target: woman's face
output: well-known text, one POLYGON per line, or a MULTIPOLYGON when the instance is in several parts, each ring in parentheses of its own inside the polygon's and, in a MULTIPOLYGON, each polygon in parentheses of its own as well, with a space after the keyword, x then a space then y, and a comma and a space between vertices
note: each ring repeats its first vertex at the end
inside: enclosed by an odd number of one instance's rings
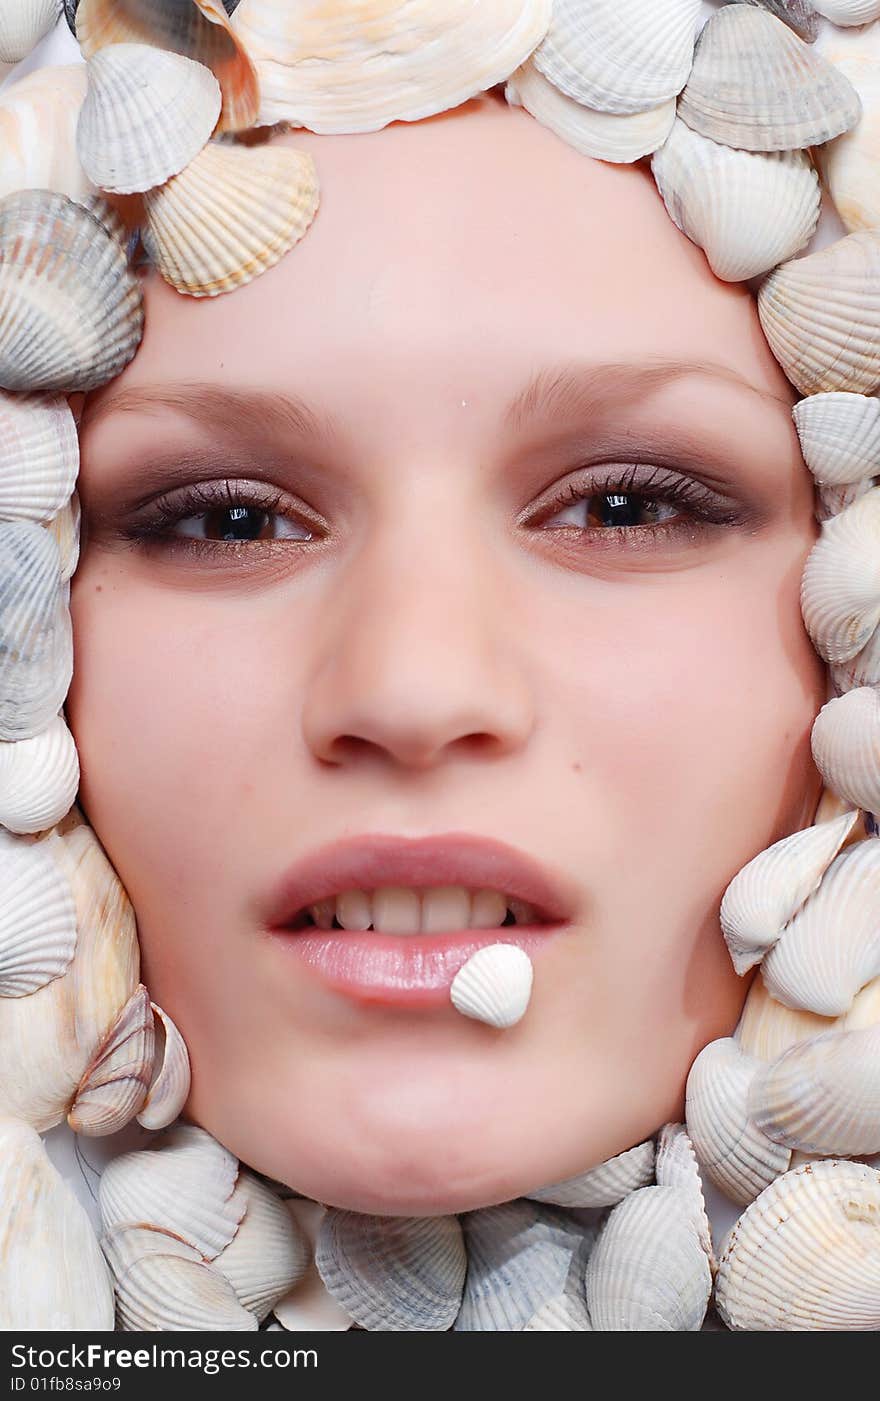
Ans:
MULTIPOLYGON (((825 699, 824 672, 803 629, 798 600, 802 567, 815 536, 812 489, 789 413, 795 396, 764 342, 750 291, 715 280, 702 254, 673 227, 645 168, 611 166, 582 157, 521 111, 487 95, 433 119, 357 136, 287 136, 317 159, 323 200, 311 230, 279 266, 234 295, 198 303, 147 277, 147 336, 131 368, 86 405, 81 476, 85 550, 71 592, 77 665, 67 710, 82 760, 81 804, 129 891, 138 917, 145 983, 185 1034, 194 1073, 187 1113, 254 1167, 321 1201, 366 1211, 417 1215, 474 1209, 580 1172, 682 1117, 685 1076, 700 1047, 734 1028, 747 987, 733 972, 718 926, 719 901, 732 874, 769 843, 810 823, 821 786, 808 750, 811 721, 825 699), (422 944, 407 943, 420 909, 413 895, 376 901, 378 932, 325 934, 323 971, 299 953, 320 931, 269 933, 285 871, 327 844, 359 836, 410 839, 455 832, 512 845, 543 867, 571 918, 536 930, 532 1003, 517 1026, 499 1031, 455 1011, 446 989, 463 952, 461 896, 422 904, 422 944)), ((491 863, 460 882, 429 862, 417 884, 510 890, 491 863)), ((323 875, 326 896, 353 887, 343 866, 323 875)), ((380 858, 360 888, 387 886, 380 858)))

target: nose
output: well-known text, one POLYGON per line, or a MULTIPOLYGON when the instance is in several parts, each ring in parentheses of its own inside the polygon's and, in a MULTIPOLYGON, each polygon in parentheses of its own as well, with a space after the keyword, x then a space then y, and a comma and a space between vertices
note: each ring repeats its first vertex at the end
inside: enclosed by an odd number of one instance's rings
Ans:
POLYGON ((526 741, 535 721, 523 647, 499 564, 475 536, 436 521, 373 540, 334 581, 322 621, 321 648, 306 689, 303 713, 304 739, 317 759, 337 764, 349 763, 359 755, 379 756, 407 769, 429 770, 452 755, 495 757, 512 753, 526 741))

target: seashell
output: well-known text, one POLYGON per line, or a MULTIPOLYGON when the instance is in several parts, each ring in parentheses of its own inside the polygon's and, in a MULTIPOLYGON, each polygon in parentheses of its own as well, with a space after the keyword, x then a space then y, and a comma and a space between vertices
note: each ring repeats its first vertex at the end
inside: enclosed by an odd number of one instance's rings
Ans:
POLYGON ((0 62, 14 64, 28 56, 43 37, 53 28, 61 13, 62 0, 4 0, 0 10, 0 62))
POLYGON ((273 1308, 303 1276, 311 1260, 311 1252, 307 1240, 280 1198, 251 1172, 242 1169, 235 1192, 246 1202, 246 1210, 235 1236, 212 1263, 232 1285, 239 1303, 262 1322, 273 1308))
POLYGON ((260 124, 285 121, 323 133, 375 131, 396 120, 413 121, 453 108, 505 79, 529 56, 548 30, 552 0, 449 0, 375 0, 364 22, 353 26, 349 8, 307 0, 293 11, 286 0, 250 0, 235 11, 232 28, 256 63, 261 91, 260 124))
POLYGON ((688 1075, 686 1091, 686 1126, 699 1163, 712 1183, 734 1202, 744 1205, 754 1199, 766 1185, 789 1167, 790 1150, 770 1140, 750 1119, 747 1108, 749 1087, 761 1064, 755 1057, 745 1054, 733 1038, 722 1038, 708 1044, 697 1056, 688 1075))
POLYGON ((38 1134, 25 1124, 11 1119, 0 1119, 0 1200, 12 1207, 0 1213, 0 1328, 4 1331, 112 1331, 114 1326, 113 1284, 86 1211, 52 1164, 38 1134))
POLYGON ((875 56, 856 54, 852 56, 842 55, 834 60, 838 70, 844 74, 858 94, 862 105, 862 117, 853 128, 817 149, 816 159, 836 211, 845 229, 850 232, 876 227, 880 221, 880 190, 876 169, 878 119, 880 115, 880 64, 875 56))
POLYGON ((855 810, 784 837, 763 850, 735 875, 726 889, 720 908, 721 928, 736 972, 741 976, 761 960, 773 946, 787 923, 819 884, 826 870, 855 826, 859 815, 855 810))
POLYGON ((247 283, 271 267, 305 234, 317 210, 319 194, 314 161, 309 154, 284 147, 244 147, 212 143, 178 176, 145 196, 146 225, 141 234, 150 258, 165 279, 179 291, 196 297, 215 296, 247 283))
POLYGON ((652 1139, 615 1156, 583 1173, 560 1182, 536 1189, 528 1194, 530 1200, 554 1204, 568 1208, 588 1208, 614 1205, 635 1189, 653 1181, 655 1149, 652 1139))
POLYGON ((142 1105, 146 1096, 154 1055, 153 1019, 149 995, 141 983, 123 1008, 94 1057, 79 1085, 73 1105, 68 1114, 68 1123, 75 1132, 93 1136, 101 1136, 116 1132, 130 1122, 142 1105))
POLYGON ((30 994, 64 973, 73 958, 76 945, 76 912, 69 883, 50 855, 42 847, 0 829, 0 886, 4 892, 0 911, 0 998, 18 998, 30 994))
POLYGON ((610 113, 629 114, 647 110, 676 97, 686 82, 693 61, 695 38, 701 7, 697 0, 592 0, 587 7, 578 0, 555 0, 549 29, 532 56, 535 66, 556 88, 577 102, 610 113))
POLYGON ((88 62, 89 88, 78 122, 77 147, 81 165, 95 185, 106 191, 128 194, 149 190, 181 172, 208 142, 219 118, 221 103, 220 85, 209 69, 187 57, 143 44, 120 43, 98 51, 88 62))
POLYGON ((211 70, 220 85, 223 103, 219 129, 223 131, 239 131, 250 127, 256 122, 259 106, 259 84, 254 66, 244 46, 233 31, 227 14, 219 0, 127 0, 123 6, 115 0, 80 0, 76 16, 76 35, 87 60, 104 47, 124 43, 139 43, 174 52, 196 61, 211 70))
POLYGON ((523 1328, 522 1332, 561 1331, 592 1331, 585 1295, 582 1286, 578 1290, 572 1288, 542 1306, 523 1328))
POLYGON ((374 1331, 443 1331, 450 1327, 460 1307, 467 1263, 461 1227, 456 1216, 413 1218, 376 1216, 331 1208, 319 1225, 315 1255, 316 1268, 330 1293, 361 1327, 374 1331))
POLYGON ((671 1186, 652 1185, 640 1188, 614 1207, 586 1266, 585 1284, 588 1309, 593 1328, 598 1331, 699 1331, 706 1313, 712 1286, 711 1264, 696 1230, 687 1191, 671 1186))
POLYGON ((25 189, 48 189, 78 201, 87 196, 94 188, 80 165, 76 150, 76 126, 87 87, 86 70, 80 62, 75 64, 40 68, 0 91, 0 197, 25 189))
POLYGON ((819 16, 813 5, 804 0, 743 0, 746 4, 758 5, 784 22, 802 39, 808 43, 814 42, 819 32, 819 16))
POLYGON ((796 150, 823 143, 853 127, 861 115, 860 98, 850 82, 833 64, 798 38, 790 28, 764 9, 740 4, 723 6, 706 22, 697 41, 692 69, 678 101, 678 116, 701 135, 741 150, 758 151, 796 150))
POLYGON ((820 188, 817 174, 803 151, 756 152, 735 150, 704 137, 677 118, 664 145, 654 155, 650 166, 672 221, 705 252, 714 274, 724 281, 744 281, 767 271, 805 246, 817 226, 820 210, 820 188))
POLYGON ((203 1261, 196 1250, 170 1233, 148 1227, 133 1225, 111 1229, 102 1239, 104 1254, 114 1273, 116 1288, 117 1323, 121 1331, 254 1331, 258 1328, 257 1318, 238 1302, 233 1287, 214 1266, 203 1261))
POLYGON ((802 257, 788 261, 770 273, 758 291, 758 307, 762 328, 776 358, 802 395, 836 391, 870 393, 880 385, 880 230, 861 230, 802 257))
POLYGON ((862 25, 873 21, 880 17, 880 0, 813 0, 814 7, 818 13, 837 25, 848 26, 862 25))
POLYGON ((62 594, 59 551, 53 537, 40 526, 28 521, 0 522, 0 740, 29 739, 50 725, 60 709, 71 683, 73 666, 71 618, 62 594))
POLYGON ((113 378, 133 357, 140 342, 143 326, 142 292, 122 249, 93 215, 64 196, 41 190, 25 190, 0 200, 0 384, 7 389, 74 391, 96 388, 113 378))
POLYGON ((823 484, 838 486, 857 482, 861 479, 880 473, 880 400, 872 396, 841 392, 811 395, 794 405, 792 412, 804 459, 816 481, 823 484))
POLYGON ((214 1259, 232 1239, 246 1210, 246 1198, 233 1194, 239 1167, 236 1157, 203 1130, 191 1125, 177 1125, 149 1147, 118 1156, 107 1165, 101 1178, 99 1195, 104 1231, 131 1224, 147 1225, 176 1234, 206 1259, 214 1259))
POLYGON ((837 516, 823 523, 820 538, 812 548, 805 567, 801 587, 801 606, 805 624, 817 651, 830 663, 848 662, 867 644, 880 620, 880 488, 868 492, 837 516))
POLYGON ((874 686, 880 684, 880 630, 875 630, 863 648, 850 661, 829 667, 829 674, 839 694, 865 686, 874 686))
POLYGON ((46 523, 46 528, 55 540, 59 550, 60 562, 60 579, 63 584, 71 578, 77 567, 79 559, 81 531, 81 509, 78 493, 74 492, 66 506, 46 523))
POLYGON ((79 450, 76 423, 65 399, 51 396, 10 394, 0 391, 0 519, 25 519, 44 522, 63 508, 73 493, 79 469, 79 450))
POLYGON ((79 4, 79 0, 63 0, 63 9, 68 26, 75 39, 76 36, 76 12, 79 4))
POLYGON ((183 1038, 170 1016, 155 1003, 151 1003, 156 1041, 153 1069, 154 1073, 146 1098, 136 1117, 142 1126, 152 1130, 162 1129, 173 1123, 183 1108, 189 1094, 191 1079, 189 1055, 183 1038))
POLYGON ((861 686, 827 702, 820 711, 813 725, 811 736, 813 758, 826 783, 847 800, 870 812, 880 811, 880 692, 872 686, 861 686))
POLYGON ((880 1023, 866 1030, 828 1032, 787 1050, 777 1061, 759 1071, 752 1083, 749 1096, 749 1110, 758 1127, 771 1138, 799 1151, 851 1156, 880 1153, 880 1023))
POLYGON ((710 1226, 696 1154, 684 1124, 668 1123, 661 1129, 657 1143, 655 1173, 656 1185, 675 1188, 682 1194, 682 1204, 688 1202, 692 1223, 712 1269, 715 1264, 710 1226))
POLYGON ((307 1243, 310 1257, 305 1272, 293 1289, 274 1305, 273 1314, 283 1329, 293 1331, 347 1331, 354 1321, 329 1292, 320 1276, 314 1263, 314 1250, 321 1221, 327 1210, 319 1203, 303 1198, 291 1198, 284 1201, 284 1206, 307 1243))
POLYGON ((543 1309, 569 1311, 583 1295, 583 1278, 587 1257, 594 1243, 596 1231, 582 1227, 554 1208, 520 1199, 463 1214, 462 1223, 467 1251, 467 1276, 460 1310, 454 1324, 455 1331, 523 1331, 543 1309), (565 1295, 566 1305, 559 1303, 565 1295))
POLYGON ((769 1186, 735 1223, 720 1263, 716 1283, 715 1304, 724 1323, 733 1330, 790 1331, 844 1331, 880 1329, 880 1252, 876 1246, 880 1214, 880 1172, 866 1165, 840 1160, 812 1162, 788 1173, 769 1186))
POLYGON ((761 1061, 776 1060, 787 1048, 815 1036, 841 1024, 811 1012, 787 1007, 773 999, 759 976, 752 983, 733 1038, 744 1053, 761 1061))
POLYGON ((464 1015, 498 1028, 509 1028, 523 1017, 530 999, 533 977, 533 967, 527 953, 516 945, 492 944, 481 948, 468 958, 453 978, 450 989, 451 1000, 456 1009, 464 1015))
POLYGON ((0 825, 15 833, 27 834, 45 831, 59 821, 70 809, 76 799, 79 783, 79 762, 75 743, 63 717, 58 715, 45 730, 31 738, 14 742, 0 742, 0 825))
POLYGON ((830 1017, 846 1014, 859 990, 880 974, 880 941, 877 936, 877 912, 880 895, 880 841, 868 838, 841 852, 832 863, 817 890, 787 926, 781 938, 765 959, 761 971, 768 992, 779 1002, 830 1017))
POLYGON ((880 483, 880 477, 870 477, 842 486, 817 486, 815 516, 821 523, 841 513, 880 483))
POLYGON ((644 112, 625 114, 603 112, 585 106, 569 97, 551 84, 535 66, 531 58, 514 71, 504 89, 508 104, 522 106, 541 123, 584 155, 613 162, 630 163, 656 150, 666 140, 675 117, 675 99, 670 100, 644 112))

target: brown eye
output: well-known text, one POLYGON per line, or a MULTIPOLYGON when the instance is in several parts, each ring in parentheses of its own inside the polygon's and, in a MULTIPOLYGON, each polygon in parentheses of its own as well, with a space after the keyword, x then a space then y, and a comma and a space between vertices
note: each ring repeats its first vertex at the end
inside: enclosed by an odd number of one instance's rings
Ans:
POLYGON ((573 526, 585 529, 598 529, 610 527, 642 527, 661 523, 679 516, 682 510, 673 503, 653 500, 633 492, 614 493, 610 492, 588 494, 576 489, 569 503, 559 512, 543 521, 542 525, 552 527, 573 526))

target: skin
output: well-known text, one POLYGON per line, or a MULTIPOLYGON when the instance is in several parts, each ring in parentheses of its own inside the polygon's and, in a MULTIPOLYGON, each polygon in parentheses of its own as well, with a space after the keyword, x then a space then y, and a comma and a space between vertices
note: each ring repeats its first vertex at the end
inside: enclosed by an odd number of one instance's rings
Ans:
POLYGON ((254 1167, 321 1201, 362 1211, 417 1215, 474 1209, 578 1173, 683 1117, 686 1074, 700 1047, 734 1029, 749 982, 735 976, 717 923, 720 898, 733 874, 771 842, 810 823, 822 785, 810 759, 809 728, 825 697, 824 670, 803 628, 797 594, 815 533, 812 488, 789 413, 797 397, 766 346, 749 289, 716 280, 701 253, 671 223, 645 166, 616 167, 580 156, 528 116, 487 95, 439 117, 356 136, 289 135, 318 161, 323 200, 312 228, 281 264, 236 294, 197 304, 148 275, 146 340, 130 369, 87 403, 82 442, 83 557, 71 590, 77 666, 66 710, 82 760, 81 803, 135 903, 147 986, 184 1032, 194 1078, 186 1113, 254 1167), (528 1013, 516 1027, 499 1032, 445 1007, 429 1011, 359 1004, 328 990, 263 933, 267 899, 285 868, 322 843, 357 832, 418 836, 454 830, 500 838, 529 852, 577 893, 574 925, 541 954, 528 1013), (315 538, 224 544, 215 512, 211 556, 130 542, 125 498, 166 496, 194 479, 262 481, 285 493, 281 520, 307 517, 315 538), (614 531, 553 496, 629 466, 648 476, 657 462, 675 477, 706 484, 729 513, 723 523, 701 524, 689 507, 664 507, 681 527, 670 535, 640 521, 614 531), (537 371, 671 358, 718 368, 641 388, 628 400, 615 388, 507 426, 507 403, 537 371), (303 439, 286 426, 243 427, 237 408, 200 425, 178 408, 136 404, 135 391, 178 393, 193 381, 229 390, 298 395, 337 420, 336 432, 303 439), (147 475, 161 456, 173 477, 156 489, 147 475))

